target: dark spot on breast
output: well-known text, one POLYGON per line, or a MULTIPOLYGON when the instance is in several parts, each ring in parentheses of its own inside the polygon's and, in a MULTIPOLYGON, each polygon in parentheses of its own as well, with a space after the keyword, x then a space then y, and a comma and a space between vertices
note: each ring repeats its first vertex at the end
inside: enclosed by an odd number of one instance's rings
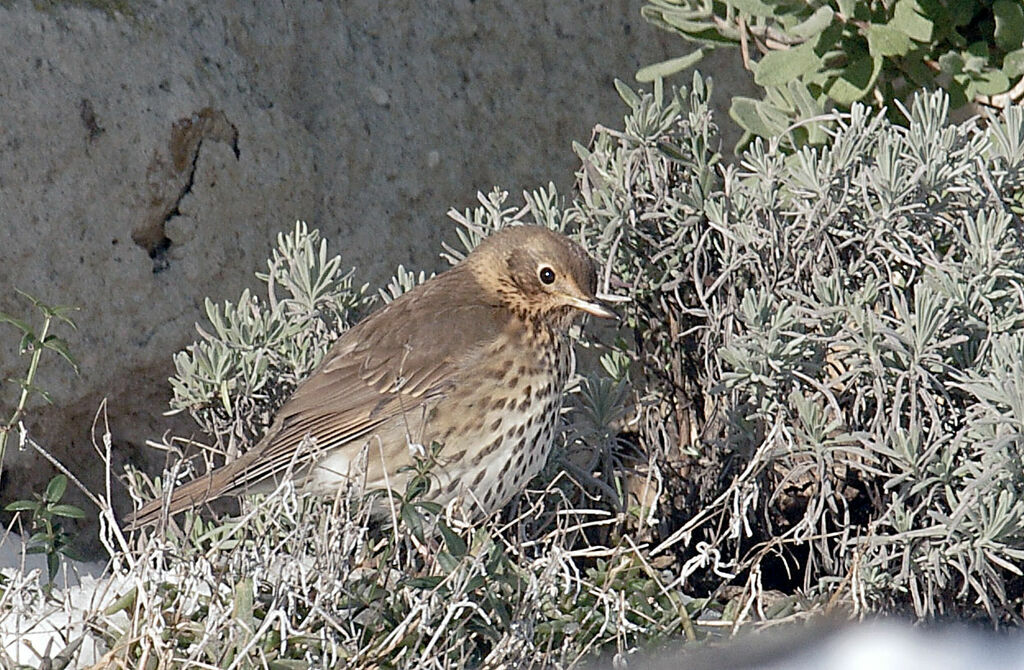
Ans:
POLYGON ((522 392, 523 396, 528 397, 532 395, 532 387, 531 385, 527 385, 523 390, 522 392))
POLYGON ((486 473, 486 469, 481 469, 474 478, 471 483, 471 487, 475 487, 479 485, 486 473))
POLYGON ((500 397, 494 400, 492 405, 492 409, 497 410, 503 410, 508 402, 509 402, 508 398, 504 397, 500 397))
POLYGON ((448 483, 444 489, 445 493, 450 494, 454 493, 460 483, 460 479, 454 479, 448 483))
POLYGON ((502 418, 500 417, 490 424, 489 430, 492 432, 496 432, 500 427, 502 422, 502 418))
MULTIPOLYGON (((521 438, 525 431, 525 424, 520 424, 516 429, 513 434, 515 438, 521 438)), ((521 443, 517 448, 522 448, 521 443)))
POLYGON ((517 375, 515 375, 510 378, 508 382, 508 386, 514 388, 518 386, 521 378, 517 375))
POLYGON ((457 462, 461 460, 466 454, 466 449, 462 449, 454 453, 448 457, 448 462, 457 462))
POLYGON ((485 457, 493 453, 500 447, 504 440, 504 435, 499 436, 490 442, 486 448, 480 452, 480 458, 485 457))

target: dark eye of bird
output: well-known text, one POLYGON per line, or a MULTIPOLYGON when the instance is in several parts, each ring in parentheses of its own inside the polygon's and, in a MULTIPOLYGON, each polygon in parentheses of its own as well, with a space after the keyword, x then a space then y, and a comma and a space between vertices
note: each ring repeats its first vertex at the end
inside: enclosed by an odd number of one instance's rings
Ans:
POLYGON ((555 273, 552 268, 546 266, 542 266, 539 271, 539 277, 543 284, 550 284, 554 282, 555 278, 555 273))

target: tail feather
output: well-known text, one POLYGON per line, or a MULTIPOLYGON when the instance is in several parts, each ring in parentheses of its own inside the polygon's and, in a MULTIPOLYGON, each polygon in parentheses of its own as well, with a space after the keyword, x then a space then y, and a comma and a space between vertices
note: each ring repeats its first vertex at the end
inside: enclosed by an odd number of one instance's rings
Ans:
POLYGON ((230 492, 232 479, 226 471, 231 467, 226 465, 172 490, 169 499, 165 496, 148 501, 126 519, 126 530, 135 530, 155 523, 165 516, 169 516, 192 509, 202 504, 220 497, 230 492))

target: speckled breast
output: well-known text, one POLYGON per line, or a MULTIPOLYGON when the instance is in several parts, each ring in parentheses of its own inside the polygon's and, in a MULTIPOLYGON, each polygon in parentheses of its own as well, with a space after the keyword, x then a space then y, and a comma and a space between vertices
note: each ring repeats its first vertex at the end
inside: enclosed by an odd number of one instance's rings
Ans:
POLYGON ((521 341, 513 351, 496 349, 485 374, 474 389, 466 385, 450 398, 454 416, 463 415, 466 420, 438 427, 437 441, 443 445, 435 472, 437 487, 432 498, 443 505, 458 497, 462 498, 464 509, 487 514, 501 507, 527 484, 543 467, 550 452, 559 424, 564 390, 574 367, 574 355, 569 343, 553 335, 539 346, 523 347, 521 341))

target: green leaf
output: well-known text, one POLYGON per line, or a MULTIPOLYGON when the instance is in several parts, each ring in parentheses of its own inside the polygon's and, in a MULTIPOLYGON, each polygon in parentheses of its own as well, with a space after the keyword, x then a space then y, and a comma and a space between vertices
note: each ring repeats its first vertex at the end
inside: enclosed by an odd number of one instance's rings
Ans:
POLYGON ((232 618, 241 622, 251 628, 255 619, 254 615, 254 589, 252 577, 246 577, 241 579, 237 582, 233 591, 232 606, 232 618))
POLYGON ((666 78, 680 71, 688 68, 694 65, 702 59, 704 55, 704 49, 699 49, 687 55, 680 57, 671 59, 642 68, 636 73, 635 77, 637 81, 647 83, 659 78, 666 78))
POLYGON ((937 59, 942 72, 954 75, 959 74, 963 69, 965 63, 964 59, 959 53, 953 52, 949 52, 942 55, 937 59))
MULTIPOLYGON (((804 120, 816 117, 823 113, 822 108, 812 96, 805 85, 799 81, 791 81, 788 86, 788 90, 797 110, 799 119, 804 120)), ((827 141, 827 136, 821 123, 817 122, 809 122, 803 126, 808 133, 807 144, 820 144, 827 141)))
POLYGON ((1008 54, 1004 57, 1002 70, 1009 78, 1014 79, 1024 74, 1024 47, 1008 54))
POLYGON ((443 581, 444 577, 442 576, 426 576, 422 577, 416 577, 404 581, 404 584, 412 588, 428 590, 433 589, 443 581))
POLYGON ((793 27, 789 32, 799 37, 806 38, 814 37, 822 32, 831 25, 834 17, 834 12, 829 6, 823 6, 818 8, 809 18, 793 27))
POLYGON ((903 62, 903 69, 912 84, 919 88, 931 85, 935 77, 935 73, 924 61, 924 55, 922 51, 915 51, 908 55, 903 62))
POLYGON ((981 65, 987 64, 990 57, 990 53, 989 44, 981 39, 972 43, 968 47, 967 52, 981 61, 981 65))
POLYGON ((869 54, 864 54, 852 60, 842 71, 840 75, 833 83, 828 92, 829 97, 841 105, 848 105, 864 97, 872 88, 880 71, 882 63, 882 57, 873 57, 869 54))
POLYGON ((46 532, 41 531, 31 535, 27 541, 27 544, 32 545, 27 549, 27 553, 42 553, 50 545, 51 535, 46 532))
POLYGON ((429 491, 430 485, 428 477, 418 475, 411 478, 407 486, 405 493, 405 500, 412 501, 421 497, 429 491))
POLYGON ((870 54, 875 57, 890 56, 902 56, 910 51, 912 44, 910 38, 904 33, 888 25, 872 24, 867 28, 867 37, 870 54))
POLYGON ((966 75, 960 75, 946 86, 946 90, 950 97, 950 109, 958 109, 969 102, 963 82, 958 81, 959 78, 967 78, 966 75))
POLYGON ((990 70, 975 78, 973 82, 975 91, 980 95, 991 96, 1000 94, 1006 92, 1010 86, 1010 82, 1006 75, 1000 70, 990 70))
POLYGON ((63 504, 51 506, 50 512, 57 516, 66 518, 81 519, 86 518, 86 513, 81 509, 73 505, 63 504))
POLYGON ((56 336, 48 336, 43 344, 47 348, 57 353, 63 358, 72 366, 76 373, 80 370, 77 362, 71 355, 66 341, 56 336))
POLYGON ((912 39, 919 42, 930 42, 932 38, 933 26, 932 21, 921 14, 921 8, 916 0, 898 0, 894 9, 893 16, 887 25, 903 33, 912 39))
POLYGON ((1024 8, 1019 0, 996 0, 992 7, 995 18, 995 25, 994 36, 996 45, 1007 52, 1019 49, 1024 45, 1024 8))
POLYGON ((403 503, 400 507, 400 516, 403 523, 416 538, 424 543, 424 535, 423 520, 413 504, 403 503))
POLYGON ((757 64, 755 72, 755 83, 761 87, 784 86, 790 81, 816 69, 821 66, 821 59, 813 50, 810 44, 805 44, 795 48, 771 52, 764 56, 757 64))
POLYGON ((448 527, 446 523, 440 521, 439 528, 449 553, 456 558, 461 558, 465 556, 467 552, 467 546, 464 540, 448 527))
POLYGON ((427 501, 416 501, 414 504, 417 508, 433 515, 439 515, 443 510, 443 506, 435 502, 427 501))
POLYGON ((103 615, 111 616, 122 610, 126 611, 133 607, 135 603, 137 594, 137 587, 132 587, 129 591, 117 599, 103 611, 103 615))
POLYGON ((727 3, 741 12, 752 16, 763 17, 770 17, 775 15, 775 8, 759 0, 727 0, 727 3))
POLYGON ((774 133, 761 117, 758 111, 760 102, 754 99, 738 96, 733 98, 730 108, 730 117, 746 130, 758 136, 765 137, 771 137, 774 133))
POLYGON ((699 20, 693 20, 692 17, 670 13, 662 15, 665 21, 679 32, 687 36, 694 36, 703 34, 712 28, 713 24, 697 15, 699 20))
POLYGON ((450 574, 456 570, 460 562, 460 561, 447 552, 441 551, 436 554, 437 561, 446 574, 450 574))
POLYGON ((657 143, 657 148, 663 155, 672 160, 681 161, 686 161, 687 155, 678 147, 673 145, 669 142, 665 140, 659 140, 657 143))
POLYGON ((624 82, 616 78, 614 81, 614 85, 620 97, 631 109, 636 110, 641 101, 640 97, 624 82))
POLYGON ((964 60, 963 72, 973 75, 979 75, 985 72, 989 66, 989 59, 987 55, 983 56, 973 55, 968 52, 964 60))
POLYGON ((14 512, 29 511, 33 511, 39 507, 39 503, 36 501, 24 500, 20 500, 8 504, 4 508, 5 511, 14 512))
POLYGON ((32 334, 32 327, 26 322, 15 318, 0 311, 0 323, 8 323, 14 326, 24 334, 32 334))
POLYGON ((43 497, 48 502, 57 502, 62 498, 66 490, 68 481, 66 476, 59 474, 52 478, 48 484, 43 497))
POLYGON ((836 3, 841 14, 847 19, 853 18, 855 16, 856 6, 856 0, 837 0, 836 3))
POLYGON ((75 330, 77 330, 77 326, 73 320, 67 315, 72 312, 80 311, 79 307, 72 306, 56 305, 48 308, 47 314, 53 318, 66 324, 75 330))

